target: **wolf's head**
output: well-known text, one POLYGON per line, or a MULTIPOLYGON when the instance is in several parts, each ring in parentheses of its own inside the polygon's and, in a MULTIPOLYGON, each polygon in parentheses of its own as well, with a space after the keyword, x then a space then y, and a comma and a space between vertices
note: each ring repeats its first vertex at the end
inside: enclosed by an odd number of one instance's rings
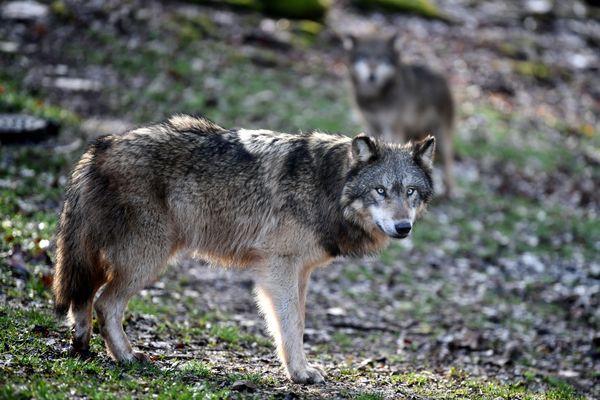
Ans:
POLYGON ((400 57, 397 48, 397 38, 395 35, 386 37, 376 36, 371 36, 357 37, 350 35, 343 38, 344 47, 347 52, 348 65, 353 83, 358 93, 364 96, 373 96, 377 94, 387 85, 393 80, 400 62, 400 57))
POLYGON ((342 195, 342 205, 345 217, 351 221, 360 225, 367 230, 379 229, 392 238, 404 238, 409 235, 416 217, 425 209, 433 194, 433 186, 431 174, 436 140, 431 135, 419 142, 403 145, 387 143, 362 135, 353 138, 351 150, 352 163, 342 195))

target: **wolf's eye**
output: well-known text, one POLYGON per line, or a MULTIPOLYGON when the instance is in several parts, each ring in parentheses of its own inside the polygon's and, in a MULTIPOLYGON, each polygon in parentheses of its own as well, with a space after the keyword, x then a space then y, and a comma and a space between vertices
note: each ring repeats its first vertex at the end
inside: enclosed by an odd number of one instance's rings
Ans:
POLYGON ((406 192, 407 196, 410 196, 414 194, 415 190, 415 189, 411 187, 409 188, 408 188, 406 192))
POLYGON ((375 189, 378 194, 382 196, 385 196, 385 189, 382 187, 378 187, 375 189))

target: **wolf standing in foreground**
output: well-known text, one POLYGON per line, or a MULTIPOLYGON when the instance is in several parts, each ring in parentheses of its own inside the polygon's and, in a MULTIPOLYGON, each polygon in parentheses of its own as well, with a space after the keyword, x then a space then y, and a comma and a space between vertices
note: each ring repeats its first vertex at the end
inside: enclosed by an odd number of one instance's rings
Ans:
POLYGON ((199 257, 217 265, 248 268, 255 276, 257 298, 288 376, 296 383, 319 383, 324 381, 322 372, 307 363, 303 348, 303 336, 306 292, 309 275, 315 267, 325 265, 338 256, 360 256, 374 253, 386 245, 390 238, 406 238, 415 219, 424 209, 433 193, 431 172, 435 141, 433 136, 414 144, 387 144, 363 135, 352 138, 315 133, 296 135, 260 130, 224 129, 205 119, 180 114, 163 123, 133 130, 121 136, 105 136, 93 141, 72 172, 57 232, 57 254, 54 290, 57 311, 70 314, 73 325, 72 351, 85 353, 89 348, 93 307, 109 353, 118 361, 144 360, 144 356, 133 351, 122 327, 123 314, 130 298, 156 278, 169 259, 181 250, 192 250, 199 257), (101 292, 94 305, 95 294, 102 287, 101 292))
POLYGON ((349 35, 342 39, 347 55, 355 102, 362 116, 368 135, 381 137, 384 141, 403 143, 408 140, 418 140, 430 133, 436 137, 444 168, 444 183, 446 195, 451 196, 454 189, 453 164, 453 150, 451 137, 454 119, 454 102, 446 79, 424 66, 405 64, 401 62, 398 39, 396 35, 387 37, 375 36, 356 37, 349 35))

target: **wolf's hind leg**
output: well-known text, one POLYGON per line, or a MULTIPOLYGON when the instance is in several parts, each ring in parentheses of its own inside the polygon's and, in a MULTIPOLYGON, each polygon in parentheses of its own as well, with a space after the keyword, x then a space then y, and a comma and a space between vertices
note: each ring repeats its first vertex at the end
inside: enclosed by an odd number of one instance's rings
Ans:
POLYGON ((269 330, 275 341, 279 357, 286 370, 287 375, 296 383, 324 383, 323 373, 317 369, 308 365, 303 348, 304 318, 304 307, 307 281, 309 273, 301 267, 292 265, 286 265, 285 260, 280 259, 261 273, 257 283, 257 298, 262 311, 265 316, 269 330))
POLYGON ((83 304, 73 305, 71 309, 71 318, 73 326, 72 349, 72 353, 84 356, 89 356, 89 345, 92 329, 92 312, 93 296, 83 304))
POLYGON ((161 269, 166 264, 168 257, 168 252, 157 246, 153 248, 145 248, 141 249, 144 254, 128 254, 129 258, 121 261, 114 266, 111 280, 105 285, 104 289, 96 302, 95 307, 101 332, 106 344, 107 350, 112 357, 121 362, 140 361, 146 361, 146 357, 141 353, 134 352, 128 339, 123 329, 122 321, 124 312, 131 297, 144 287, 155 280, 161 269), (124 261, 130 263, 125 265, 124 261))

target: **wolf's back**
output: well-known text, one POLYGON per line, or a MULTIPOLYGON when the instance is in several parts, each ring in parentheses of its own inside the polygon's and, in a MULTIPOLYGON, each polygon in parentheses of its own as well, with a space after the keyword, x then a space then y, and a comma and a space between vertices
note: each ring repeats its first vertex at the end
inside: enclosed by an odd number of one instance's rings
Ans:
POLYGON ((166 193, 166 181, 169 175, 181 173, 191 169, 194 163, 190 158, 191 147, 205 136, 216 137, 226 130, 206 119, 184 115, 175 115, 165 122, 136 129, 119 136, 105 136, 98 138, 91 143, 73 170, 67 190, 57 230, 56 241, 57 249, 53 288, 56 312, 64 315, 68 310, 88 304, 96 291, 108 278, 108 263, 106 251, 110 246, 131 239, 131 231, 135 233, 136 219, 139 215, 133 204, 141 200, 145 205, 152 201, 164 206, 166 193))

